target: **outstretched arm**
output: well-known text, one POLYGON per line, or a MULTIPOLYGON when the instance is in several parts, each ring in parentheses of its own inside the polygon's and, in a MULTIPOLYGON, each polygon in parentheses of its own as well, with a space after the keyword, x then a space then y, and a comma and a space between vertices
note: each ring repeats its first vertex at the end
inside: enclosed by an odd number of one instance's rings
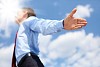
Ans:
POLYGON ((87 24, 86 20, 82 18, 76 18, 72 16, 76 13, 77 9, 75 7, 70 14, 66 17, 65 16, 64 23, 64 29, 67 30, 73 30, 81 28, 87 24))
POLYGON ((31 30, 41 33, 45 35, 51 34, 61 31, 62 29, 69 30, 73 30, 78 29, 86 25, 87 23, 85 19, 81 18, 75 18, 72 16, 76 13, 77 9, 75 9, 77 8, 73 9, 71 13, 62 21, 61 19, 61 21, 57 20, 52 20, 40 19, 35 17, 29 18, 32 19, 28 22, 30 22, 29 26, 30 24, 29 28, 30 26, 31 30))

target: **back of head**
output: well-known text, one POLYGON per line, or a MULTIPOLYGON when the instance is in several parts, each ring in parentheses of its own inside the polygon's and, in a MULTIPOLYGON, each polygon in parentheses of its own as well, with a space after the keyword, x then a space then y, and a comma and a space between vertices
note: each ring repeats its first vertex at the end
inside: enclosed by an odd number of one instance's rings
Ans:
POLYGON ((36 15, 33 9, 31 8, 30 8, 25 7, 21 9, 27 11, 28 17, 32 16, 36 16, 36 15))

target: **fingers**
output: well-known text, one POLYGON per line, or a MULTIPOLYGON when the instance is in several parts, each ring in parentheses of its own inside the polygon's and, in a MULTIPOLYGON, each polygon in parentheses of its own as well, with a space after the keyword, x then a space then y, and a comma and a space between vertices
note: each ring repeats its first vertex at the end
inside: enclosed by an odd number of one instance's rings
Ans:
POLYGON ((81 25, 77 25, 71 28, 74 30, 75 29, 79 29, 83 27, 84 25, 82 23, 81 25))
POLYGON ((72 30, 77 29, 79 29, 85 26, 86 26, 87 22, 80 22, 82 23, 77 23, 72 26, 72 30))
POLYGON ((74 26, 70 29, 73 30, 82 28, 82 26, 74 26))
POLYGON ((73 28, 82 28, 82 26, 76 26, 73 28))
POLYGON ((79 23, 76 25, 81 26, 86 26, 87 24, 87 22, 81 22, 83 23, 79 23))
POLYGON ((75 14, 77 10, 75 7, 69 15, 71 17, 73 17, 74 13, 75 14))
POLYGON ((78 22, 79 21, 82 22, 86 22, 86 19, 80 18, 76 18, 78 22))
POLYGON ((84 27, 87 23, 87 21, 85 19, 81 18, 77 18, 77 24, 79 25, 83 25, 84 27))
POLYGON ((84 23, 80 24, 75 25, 77 26, 85 26, 87 24, 82 24, 84 23))
POLYGON ((80 26, 86 26, 87 22, 78 22, 77 25, 80 26))
POLYGON ((87 24, 87 22, 82 22, 78 21, 77 24, 87 24))

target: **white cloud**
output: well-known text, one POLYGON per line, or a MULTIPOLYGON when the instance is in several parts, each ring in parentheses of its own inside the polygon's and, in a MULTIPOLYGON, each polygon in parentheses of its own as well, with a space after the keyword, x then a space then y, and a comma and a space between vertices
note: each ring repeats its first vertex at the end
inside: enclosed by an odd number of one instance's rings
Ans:
MULTIPOLYGON (((88 4, 86 5, 78 5, 76 6, 77 10, 77 11, 74 15, 74 17, 82 18, 86 18, 90 17, 92 11, 93 12, 94 11, 92 7, 88 4)), ((67 13, 66 15, 68 15, 67 13)))
POLYGON ((16 30, 17 26, 15 23, 9 21, 7 22, 3 22, 5 23, 1 22, 0 25, 0 37, 3 38, 10 38, 12 33, 14 32, 15 34, 14 30, 16 30))
POLYGON ((47 53, 48 55, 48 47, 50 43, 52 36, 51 35, 43 36, 41 33, 39 36, 39 45, 40 43, 39 47, 41 52, 40 57, 44 57, 44 59, 41 59, 44 61, 42 62, 46 64, 46 62, 52 62, 50 60, 46 58, 47 53), (44 54, 45 56, 45 57, 43 56, 44 54), (46 60, 46 61, 45 62, 45 60, 46 60))
POLYGON ((100 67, 100 63, 99 65, 100 59, 100 46, 99 41, 100 43, 100 37, 94 37, 93 33, 86 34, 84 30, 81 31, 73 32, 71 32, 67 33, 60 36, 56 39, 51 42, 51 40, 50 42, 51 36, 46 38, 40 40, 42 41, 42 42, 40 45, 41 46, 40 49, 42 50, 46 50, 44 51, 40 54, 42 60, 46 66, 47 67, 67 67, 65 66, 70 67, 100 67), (43 43, 43 40, 45 39, 44 43, 48 45, 44 46, 42 43, 43 43), (49 44, 45 41, 47 40, 50 44, 49 44))
POLYGON ((1 21, 0 19, 0 37, 10 37, 10 31, 9 26, 12 24, 7 22, 8 21, 1 21), (5 23, 6 22, 8 23, 5 23), (3 32, 3 33, 2 34, 2 32, 3 32))
POLYGON ((39 36, 39 43, 42 44, 38 47, 41 48, 40 51, 43 51, 41 52, 47 54, 47 50, 46 51, 45 48, 46 46, 46 50, 47 48, 48 50, 48 44, 49 46, 52 36, 51 35, 43 36, 41 33, 39 36), (44 41, 45 41, 45 42, 44 43, 44 41))
POLYGON ((11 67, 11 63, 13 50, 13 43, 10 47, 2 48, 0 50, 0 67, 11 67))
POLYGON ((73 16, 78 17, 80 17, 85 18, 90 17, 91 12, 93 12, 93 8, 90 8, 92 7, 88 4, 86 5, 79 5, 75 8, 77 8, 77 11, 75 15, 73 16))
MULTIPOLYGON (((99 65, 100 59, 100 46, 99 41, 100 43, 100 37, 94 37, 94 35, 92 33, 86 34, 84 30, 80 31, 74 32, 71 32, 63 34, 56 39, 52 41, 51 42, 52 36, 50 35, 46 36, 40 35, 40 39, 39 40, 40 44, 39 48, 40 46, 40 52, 41 50, 40 56, 42 61, 46 66, 47 67, 67 67, 65 66, 70 67, 100 67, 100 63, 99 65)), ((13 48, 13 44, 9 47, 0 49, 0 67, 10 67, 11 65, 11 61, 13 48)))

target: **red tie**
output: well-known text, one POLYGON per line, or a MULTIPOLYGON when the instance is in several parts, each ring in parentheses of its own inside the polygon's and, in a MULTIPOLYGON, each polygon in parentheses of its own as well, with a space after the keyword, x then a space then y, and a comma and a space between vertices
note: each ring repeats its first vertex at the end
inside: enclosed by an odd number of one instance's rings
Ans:
POLYGON ((17 33, 16 32, 15 42, 13 54, 12 61, 12 67, 16 67, 16 60, 15 53, 16 41, 17 37, 17 33))

